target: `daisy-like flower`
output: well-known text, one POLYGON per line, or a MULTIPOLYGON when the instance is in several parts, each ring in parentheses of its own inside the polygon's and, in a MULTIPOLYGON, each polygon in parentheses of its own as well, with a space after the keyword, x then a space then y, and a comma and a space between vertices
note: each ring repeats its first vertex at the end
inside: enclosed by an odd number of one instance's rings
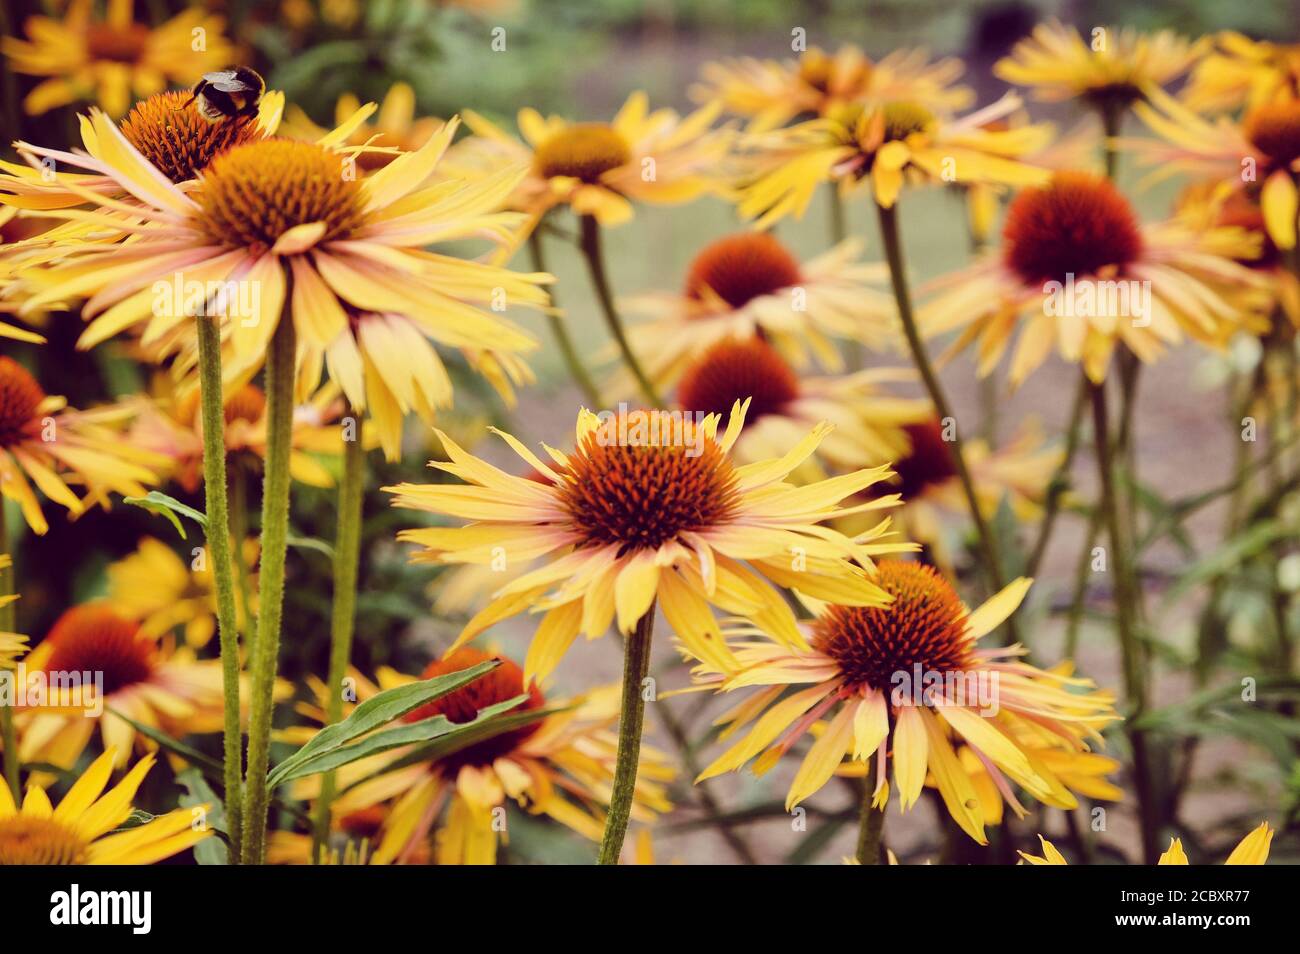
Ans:
POLYGON ((1055 350, 1065 361, 1080 364, 1094 384, 1102 382, 1115 346, 1122 342, 1147 363, 1187 337, 1217 348, 1259 304, 1264 280, 1233 260, 1257 252, 1258 243, 1239 230, 1195 232, 1177 221, 1142 226, 1128 202, 1109 180, 1084 173, 1057 173, 1046 186, 1024 189, 1011 204, 1004 225, 1002 250, 930 286, 940 292, 920 309, 920 327, 929 336, 962 329, 947 358, 974 342, 978 351, 978 373, 989 375, 1017 337, 1007 376, 1016 387, 1055 350), (1225 254, 1235 239, 1238 255, 1225 254))
MULTIPOLYGON (((444 125, 444 120, 433 117, 415 117, 416 99, 414 90, 406 82, 397 82, 390 87, 380 104, 373 123, 367 122, 357 127, 345 140, 348 145, 366 148, 357 155, 357 167, 367 171, 381 168, 402 152, 416 150, 444 125)), ((328 130, 317 125, 299 108, 291 106, 282 133, 297 139, 317 141, 330 134, 328 130)), ((348 92, 337 99, 335 111, 335 127, 344 126, 363 107, 356 96, 348 92)))
POLYGON ((137 742, 152 748, 152 744, 115 712, 179 738, 189 734, 220 731, 222 724, 223 700, 220 661, 196 661, 191 650, 174 648, 169 641, 147 633, 138 622, 124 618, 107 604, 85 604, 66 611, 24 661, 29 672, 102 674, 102 694, 92 685, 57 691, 53 680, 48 705, 19 709, 20 755, 24 762, 41 762, 64 768, 73 766, 98 727, 106 747, 115 747, 117 764, 124 767, 137 742))
POLYGON ((834 517, 893 506, 897 498, 881 498, 849 508, 839 502, 881 480, 890 472, 883 465, 797 488, 785 478, 815 452, 832 427, 822 422, 779 458, 737 466, 729 456, 743 429, 747 404, 734 406, 725 433, 718 435, 718 414, 699 422, 678 412, 638 411, 600 416, 583 409, 578 417, 574 452, 567 455, 547 446, 549 465, 509 435, 500 435, 544 480, 515 477, 472 456, 440 432, 449 461, 430 465, 467 483, 386 487, 397 506, 473 521, 465 527, 426 527, 401 531, 398 539, 423 546, 417 561, 488 565, 546 559, 542 565, 502 586, 491 603, 466 624, 455 645, 460 646, 496 622, 526 610, 544 612, 523 667, 529 680, 549 674, 578 634, 601 637, 616 619, 619 631, 627 634, 657 601, 676 634, 694 655, 723 667, 734 664, 709 605, 752 619, 792 647, 807 646, 788 604, 773 585, 792 587, 814 598, 866 605, 885 603, 889 597, 869 579, 872 555, 907 548, 906 544, 882 542, 889 520, 853 539, 822 525, 834 517))
POLYGON ((91 502, 107 506, 109 493, 131 496, 145 495, 145 486, 158 484, 157 472, 166 463, 165 459, 124 442, 119 429, 132 413, 124 404, 81 412, 67 407, 65 398, 46 395, 32 374, 11 358, 0 355, 0 493, 18 504, 31 530, 42 535, 49 529, 36 491, 78 516, 91 502), (85 495, 80 498, 70 485, 79 487, 85 495))
MULTIPOLYGON (((926 419, 904 426, 906 448, 891 464, 897 476, 878 486, 882 492, 897 492, 904 502, 895 515, 902 536, 925 545, 936 562, 946 569, 952 568, 952 554, 944 528, 950 519, 969 518, 969 509, 943 426, 930 409, 926 419)), ((1033 421, 1025 423, 1012 441, 995 449, 982 439, 971 439, 964 444, 966 460, 985 519, 992 519, 1005 498, 1019 522, 1027 523, 1038 519, 1049 486, 1065 456, 1062 448, 1046 447, 1041 428, 1033 421)))
POLYGON ((974 644, 1016 611, 1030 583, 1019 578, 973 612, 967 610, 949 583, 930 566, 887 559, 878 565, 876 580, 893 598, 889 605, 870 607, 823 606, 811 625, 811 646, 798 650, 761 637, 736 644, 736 667, 722 671, 702 663, 694 672, 700 683, 725 691, 758 687, 758 691, 721 718, 724 738, 753 723, 747 733, 701 773, 699 781, 738 769, 757 756, 755 771, 767 771, 824 717, 830 721, 807 752, 786 797, 790 809, 826 785, 846 757, 861 763, 875 755, 875 805, 884 810, 889 763, 904 811, 918 800, 929 772, 953 818, 976 842, 985 843, 985 816, 971 777, 954 752, 954 740, 971 748, 1007 803, 1017 806, 1008 778, 1043 803, 1069 810, 1078 802, 1032 747, 1019 740, 1024 731, 1037 737, 1039 744, 1079 752, 1116 716, 1110 694, 1092 690, 1092 682, 1042 670, 1021 661, 1022 647, 979 649, 974 644))
POLYGON ((668 108, 651 111, 645 92, 633 93, 611 121, 574 123, 557 116, 544 117, 529 107, 518 112, 519 139, 468 109, 464 121, 475 135, 457 146, 451 158, 456 169, 487 170, 526 163, 530 170, 511 195, 509 206, 527 214, 527 223, 517 239, 521 242, 551 208, 564 205, 580 214, 591 215, 603 226, 619 225, 633 218, 633 202, 678 205, 720 188, 716 170, 728 154, 731 138, 726 130, 710 129, 720 110, 720 104, 708 105, 685 117, 668 108))
POLYGON ((122 764, 115 749, 108 749, 85 770, 55 808, 40 786, 30 785, 19 808, 7 786, 0 786, 0 865, 150 865, 188 849, 214 834, 207 825, 195 825, 196 813, 209 812, 211 805, 179 808, 130 829, 113 832, 132 816, 132 800, 156 760, 149 754, 136 763, 117 785, 105 792, 115 765, 122 764))
MULTIPOLYGON (((1234 849, 1223 863, 1227 865, 1264 865, 1267 861, 1274 832, 1265 821, 1248 834, 1234 849)), ((1023 851, 1018 852, 1024 862, 1033 865, 1068 865, 1068 861, 1050 841, 1039 835, 1043 853, 1040 857, 1023 851)), ((1171 837, 1170 847, 1159 857, 1157 865, 1190 865, 1180 839, 1171 837)))
POLYGON ((1254 40, 1234 31, 1223 31, 1214 38, 1215 48, 1201 59, 1192 70, 1179 99, 1196 112, 1234 112, 1241 108, 1251 109, 1275 100, 1300 98, 1300 45, 1254 40))
MULTIPOLYGON (((650 293, 622 300, 624 314, 645 316, 646 320, 630 325, 627 336, 654 384, 665 387, 676 382, 687 365, 702 352, 723 339, 747 339, 760 334, 773 343, 786 358, 802 368, 808 365, 809 350, 827 369, 839 371, 844 366, 835 342, 858 341, 878 351, 897 341, 896 312, 891 296, 874 286, 886 284, 889 275, 883 264, 859 262, 861 243, 852 239, 804 263, 769 232, 747 232, 727 236, 704 246, 691 263, 681 292, 650 293)), ((627 393, 632 383, 623 371, 614 383, 618 393, 627 393)))
POLYGON ((1045 101, 1082 100, 1097 108, 1126 107, 1187 72, 1210 48, 1213 40, 1204 37, 1193 42, 1167 29, 1148 35, 1129 28, 1097 27, 1086 40, 1073 28, 1054 20, 1035 27, 1032 35, 1018 42, 1009 55, 994 64, 994 75, 1011 84, 1033 89, 1036 98, 1045 101))
POLYGON ((15 72, 49 78, 36 85, 24 101, 24 110, 32 116, 76 102, 94 101, 115 118, 125 114, 132 100, 162 92, 169 84, 191 86, 204 72, 221 68, 230 61, 232 50, 223 35, 224 21, 201 8, 189 8, 156 28, 134 21, 132 0, 108 0, 106 14, 102 19, 92 14, 92 0, 70 0, 63 21, 43 16, 28 17, 25 26, 28 41, 6 36, 0 42, 0 47, 15 72))
POLYGON ((748 136, 741 144, 749 167, 741 184, 738 210, 743 217, 757 219, 755 226, 762 229, 790 214, 801 218, 819 185, 833 182, 843 196, 867 187, 880 207, 892 208, 904 184, 991 183, 1021 186, 1042 182, 1050 173, 1020 161, 1025 155, 1042 149, 1053 135, 1050 125, 1035 124, 999 130, 989 126, 1022 107, 1019 97, 1009 94, 996 103, 958 119, 946 119, 913 101, 898 101, 869 106, 853 103, 834 110, 830 115, 771 132, 748 136))
MULTIPOLYGON (((572 707, 472 744, 440 759, 383 772, 381 767, 388 754, 340 771, 341 779, 365 778, 332 803, 342 826, 356 830, 374 816, 372 864, 415 863, 436 827, 434 861, 439 864, 495 864, 498 826, 492 815, 511 799, 532 814, 548 816, 591 840, 599 840, 603 829, 603 806, 609 798, 616 753, 619 695, 618 686, 601 687, 579 699, 549 703, 536 684, 526 686, 523 670, 512 661, 466 646, 424 669, 421 679, 450 674, 498 657, 502 664, 481 678, 402 717, 409 723, 441 715, 455 723, 472 721, 481 709, 525 695, 529 697, 511 714, 543 709, 553 704, 572 707)), ((632 817, 644 824, 671 808, 662 785, 675 776, 663 754, 643 746, 632 817)), ((386 688, 413 680, 389 671, 381 673, 380 685, 386 688)), ((300 786, 298 794, 312 798, 318 783, 313 779, 300 786)))
POLYGON ((684 410, 701 414, 724 413, 739 401, 750 400, 746 425, 732 452, 738 462, 747 463, 778 457, 823 420, 835 425, 800 474, 814 480, 826 477, 826 470, 840 472, 881 465, 905 455, 908 445, 905 427, 929 418, 932 410, 928 401, 891 395, 885 388, 892 383, 916 380, 913 370, 901 368, 875 368, 835 377, 801 377, 763 337, 718 341, 687 368, 677 388, 675 403, 684 410))
POLYGON ((728 112, 751 119, 749 130, 755 132, 775 128, 806 114, 825 116, 844 104, 868 102, 913 101, 937 113, 966 108, 974 98, 969 87, 954 85, 965 69, 960 61, 951 57, 932 61, 926 49, 900 49, 875 62, 858 47, 846 44, 833 54, 814 46, 793 59, 782 61, 741 58, 706 64, 701 71, 702 81, 691 88, 692 98, 701 103, 719 101, 728 112))
POLYGON ((1181 173, 1215 182, 1223 193, 1243 192, 1259 203, 1270 239, 1281 249, 1290 250, 1296 247, 1296 219, 1300 198, 1297 194, 1296 177, 1300 172, 1300 99, 1281 98, 1262 103, 1249 111, 1239 123, 1225 116, 1207 120, 1167 95, 1157 94, 1134 111, 1158 138, 1119 139, 1118 144, 1134 153, 1141 163, 1154 167, 1146 181, 1153 182, 1181 173))
MULTIPOLYGON (((416 152, 404 154, 362 180, 349 173, 344 154, 328 146, 284 139, 250 142, 226 150, 211 162, 193 189, 181 190, 139 154, 101 112, 90 118, 105 159, 79 158, 78 163, 113 178, 140 203, 129 206, 87 191, 87 198, 106 208, 139 216, 130 243, 122 247, 88 243, 68 247, 62 260, 32 274, 43 287, 27 303, 29 307, 55 296, 90 295, 82 314, 91 321, 79 344, 88 348, 132 326, 142 325, 145 346, 188 321, 190 307, 157 309, 154 283, 180 274, 186 282, 244 282, 258 289, 250 314, 226 323, 236 365, 259 362, 283 313, 290 314, 305 352, 323 358, 355 408, 372 411, 387 450, 401 436, 393 433, 404 399, 433 406, 450 398, 448 377, 428 339, 451 347, 516 352, 536 346, 530 335, 480 306, 503 304, 544 307, 546 275, 517 273, 423 249, 431 243, 481 237, 505 242, 521 217, 495 211, 523 173, 514 169, 468 184, 452 180, 425 187, 456 131, 457 120, 449 121, 416 152), (383 316, 382 322, 359 322, 362 312, 383 316)), ((107 214, 101 224, 112 229, 121 223, 107 214)))

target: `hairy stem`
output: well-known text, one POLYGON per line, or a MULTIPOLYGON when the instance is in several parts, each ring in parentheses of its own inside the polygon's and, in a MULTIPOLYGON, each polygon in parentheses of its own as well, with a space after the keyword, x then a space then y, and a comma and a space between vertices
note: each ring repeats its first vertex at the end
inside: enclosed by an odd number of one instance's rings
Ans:
POLYGON ((859 829, 856 856, 859 863, 863 865, 877 865, 881 863, 883 833, 885 817, 885 811, 873 807, 873 780, 875 776, 875 760, 883 756, 879 751, 867 764, 867 770, 863 780, 859 829))

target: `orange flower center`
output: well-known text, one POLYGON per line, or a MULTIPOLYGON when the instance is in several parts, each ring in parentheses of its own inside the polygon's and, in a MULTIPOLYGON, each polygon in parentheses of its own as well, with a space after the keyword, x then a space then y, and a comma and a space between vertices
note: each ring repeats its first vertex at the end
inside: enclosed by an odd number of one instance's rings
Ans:
POLYGON ((234 146, 259 139, 263 136, 256 116, 234 118, 218 123, 209 122, 199 114, 194 104, 184 105, 191 96, 188 92, 169 91, 152 96, 136 104, 120 124, 122 133, 133 146, 172 181, 178 183, 194 178, 209 165, 215 157, 234 146))
POLYGON ((1252 110, 1244 120, 1244 131, 1247 139, 1274 163, 1280 166, 1288 166, 1300 156, 1300 103, 1290 99, 1261 105, 1252 110))
POLYGON ((877 583, 895 598, 888 606, 876 608, 833 606, 814 623, 813 646, 837 661, 849 685, 890 691, 895 673, 913 674, 918 664, 923 672, 947 672, 967 669, 972 662, 963 605, 951 585, 930 566, 887 559, 878 564, 877 583))
POLYGON ((620 544, 621 552, 658 547, 685 531, 700 531, 729 520, 739 503, 734 468, 721 447, 679 414, 657 411, 636 411, 611 419, 585 436, 578 450, 569 457, 571 469, 560 491, 560 501, 587 545, 620 544))
POLYGON ((111 608, 91 604, 75 607, 64 613, 55 623, 46 638, 54 647, 45 666, 47 672, 86 672, 103 674, 103 693, 109 695, 129 686, 147 681, 151 676, 157 663, 155 643, 142 633, 138 623, 121 618, 111 608))
POLYGON ((906 425, 904 429, 910 441, 910 453, 893 465, 898 477, 898 484, 891 489, 901 493, 905 502, 921 495, 926 488, 942 484, 958 475, 948 443, 944 439, 940 422, 937 418, 918 423, 906 425))
POLYGON ((30 373, 16 361, 6 356, 0 356, 0 448, 12 446, 27 439, 29 430, 40 404, 46 397, 45 393, 30 373))
POLYGON ((725 237, 707 246, 696 256, 689 269, 685 293, 694 298, 702 298, 706 288, 733 308, 739 309, 754 299, 799 284, 801 277, 798 261, 778 240, 768 233, 746 232, 725 237))
POLYGON ((291 228, 320 221, 326 224, 322 242, 344 238, 364 220, 359 181, 347 173, 341 155, 314 144, 283 139, 274 139, 244 143, 216 156, 201 177, 201 185, 194 196, 202 210, 197 223, 215 242, 231 247, 263 251, 291 228))
POLYGON ((51 819, 19 814, 0 819, 0 866, 35 865, 76 865, 85 863, 86 844, 77 834, 62 824, 51 819))
MULTIPOLYGON (((514 662, 473 647, 461 647, 446 658, 431 662, 420 675, 422 680, 461 671, 493 659, 501 659, 501 665, 470 683, 407 714, 404 721, 415 722, 442 714, 451 722, 461 724, 473 721, 481 709, 513 699, 527 692, 529 698, 510 712, 516 714, 545 707, 544 695, 535 684, 525 690, 522 669, 514 662)), ((452 776, 464 765, 484 766, 512 753, 539 729, 539 721, 472 744, 439 761, 438 766, 452 776)))
POLYGON ((251 384, 247 384, 227 399, 224 409, 224 417, 227 425, 237 421, 243 421, 251 424, 261 420, 265 412, 266 400, 264 393, 261 388, 251 384))
POLYGON ((1127 201, 1109 180, 1085 173, 1058 173, 1045 187, 1024 189, 1010 205, 1004 229, 1006 264, 1028 284, 1065 280, 1067 273, 1079 278, 1093 275, 1104 269, 1120 268, 1136 260, 1141 255, 1142 241, 1135 214, 1127 201))
POLYGON ((104 24, 93 24, 88 27, 86 35, 87 51, 91 60, 108 61, 133 64, 140 61, 147 47, 150 34, 148 26, 141 23, 134 23, 121 27, 104 24))
POLYGON ((752 399, 746 420, 753 421, 767 414, 779 413, 798 396, 798 378, 773 347, 758 337, 746 340, 725 340, 714 345, 686 371, 678 387, 678 403, 684 410, 727 415, 737 400, 752 399))
POLYGON ((606 124, 594 123, 583 123, 568 126, 550 136, 535 149, 535 167, 538 173, 547 178, 561 176, 576 178, 586 183, 596 183, 604 173, 627 163, 632 157, 631 148, 621 134, 606 124))

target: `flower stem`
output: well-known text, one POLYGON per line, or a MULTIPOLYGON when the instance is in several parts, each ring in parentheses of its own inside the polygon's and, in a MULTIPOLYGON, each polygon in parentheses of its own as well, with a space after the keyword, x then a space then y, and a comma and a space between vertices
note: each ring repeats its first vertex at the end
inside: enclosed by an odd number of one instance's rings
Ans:
POLYGON ((207 543, 216 595, 223 692, 223 781, 225 792, 225 810, 231 844, 231 863, 238 863, 236 846, 240 845, 243 789, 241 784, 242 754, 239 640, 232 559, 227 477, 220 331, 216 320, 200 316, 196 320, 197 328, 207 543))
POLYGON ((879 810, 873 806, 873 786, 875 759, 883 756, 878 752, 867 764, 867 771, 863 780, 860 822, 856 856, 859 863, 863 865, 877 865, 881 863, 882 841, 885 817, 885 810, 879 810))
MULTIPOLYGON (((599 392, 580 359, 569 332, 563 316, 555 311, 547 311, 547 319, 570 376, 593 408, 601 407, 599 392)), ((529 234, 528 243, 534 269, 539 272, 547 272, 542 245, 542 235, 535 229, 529 234)), ((558 307, 553 293, 551 304, 553 310, 558 307)))
MULTIPOLYGON (((11 705, 0 705, 0 743, 3 747, 3 760, 4 780, 16 802, 21 797, 19 772, 20 766, 15 725, 11 705)), ((9 567, 0 567, 0 599, 16 593, 14 568, 11 560, 9 567)), ((16 613, 13 602, 0 606, 0 632, 15 632, 16 613)), ((8 553, 8 542, 6 514, 6 501, 0 496, 0 554, 8 553)))
POLYGON ((252 692, 247 773, 245 783, 243 864, 261 864, 264 858, 268 804, 267 778, 273 711, 273 697, 282 617, 289 509, 289 462, 291 445, 296 342, 292 316, 288 307, 290 296, 286 290, 286 305, 271 341, 266 357, 267 437, 262 508, 258 625, 251 663, 252 692))
MULTIPOLYGON (((350 658, 354 632, 365 475, 365 460, 358 414, 350 407, 347 414, 357 424, 353 440, 344 439, 343 470, 339 487, 337 529, 333 563, 334 589, 331 625, 331 650, 327 686, 326 724, 336 723, 342 718, 344 682, 350 658)), ((320 858, 320 847, 328 837, 330 829, 330 807, 336 791, 336 774, 330 771, 323 778, 314 821, 312 858, 320 858)))
POLYGON ((1145 733, 1134 725, 1146 710, 1146 683, 1141 650, 1135 626, 1135 602, 1124 521, 1118 507, 1105 387, 1094 383, 1090 388, 1101 493, 1100 507, 1111 545, 1111 563, 1113 568, 1117 626, 1120 642, 1126 695, 1132 707, 1125 724, 1133 755, 1133 767, 1136 785, 1144 864, 1154 864, 1157 856, 1158 821, 1153 800, 1145 733))
POLYGON ((244 555, 244 543, 248 535, 247 508, 247 476, 238 466, 229 473, 230 515, 230 528, 233 541, 232 548, 239 601, 240 625, 245 642, 245 650, 251 652, 255 626, 252 602, 250 574, 248 563, 244 555))
POLYGON ((1044 512, 1036 541, 1027 564, 1025 576, 1035 577, 1045 555, 1060 508, 1061 500, 1068 485, 1070 472, 1079 446, 1085 407, 1088 402, 1090 385, 1086 375, 1081 375, 1068 426, 1065 455, 1053 476, 1047 490, 1044 512))
MULTIPOLYGON (((897 207, 886 208, 877 204, 880 226, 894 293, 902 325, 916 365, 940 420, 955 420, 948 401, 931 363, 915 319, 905 272, 897 222, 897 207)), ((996 541, 984 516, 965 459, 964 447, 959 428, 954 428, 951 455, 977 531, 984 559, 986 576, 993 592, 999 592, 1004 586, 1003 570, 996 541)), ((1006 621, 1013 642, 1017 640, 1014 616, 1006 621)))
POLYGON ((597 859, 598 865, 614 865, 618 863, 633 804, 639 763, 645 704, 643 682, 648 674, 655 613, 654 602, 638 622, 633 632, 626 637, 623 682, 615 774, 606 824, 597 859))
POLYGON ((608 328, 619 348, 625 363, 652 407, 658 408, 662 403, 656 390, 632 350, 621 319, 615 307, 607 276, 601 244, 600 227, 594 216, 584 214, 580 216, 581 229, 580 246, 586 260, 591 278, 608 328))

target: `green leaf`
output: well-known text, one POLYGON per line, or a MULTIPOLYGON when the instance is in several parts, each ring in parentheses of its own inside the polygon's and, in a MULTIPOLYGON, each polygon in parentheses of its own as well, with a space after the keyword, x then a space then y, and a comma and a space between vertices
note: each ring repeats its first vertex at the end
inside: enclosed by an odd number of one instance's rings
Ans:
POLYGON ((1258 554, 1271 545, 1275 540, 1292 535, 1294 531, 1278 520, 1270 520, 1255 524, 1230 539, 1184 571, 1170 589, 1166 599, 1167 604, 1172 604, 1183 598, 1194 587, 1233 570, 1245 561, 1258 554))
POLYGON ((124 497, 124 503, 140 507, 166 517, 172 524, 184 540, 187 536, 178 515, 182 515, 193 520, 206 530, 207 526, 207 519, 205 514, 159 491, 151 491, 143 497, 124 497))
POLYGON ((374 732, 354 744, 333 749, 298 763, 286 771, 273 773, 270 784, 279 785, 307 776, 333 770, 352 762, 396 748, 433 740, 447 740, 471 732, 476 726, 522 703, 530 697, 526 693, 480 710, 472 722, 455 724, 442 715, 374 732))
POLYGON ((332 545, 319 539, 289 534, 285 536, 287 545, 296 548, 316 551, 322 553, 332 562, 335 555, 335 551, 332 545))
POLYGON ((189 767, 177 775, 177 782, 186 789, 186 794, 180 797, 179 804, 183 807, 193 808, 205 804, 210 806, 207 812, 206 821, 219 837, 205 839, 194 846, 194 856, 199 865, 229 865, 230 843, 223 802, 213 791, 197 767, 189 767))
POLYGON ((267 785, 275 787, 300 765, 325 753, 341 747, 423 705, 464 686, 501 665, 498 660, 490 660, 464 670, 396 687, 385 691, 359 704, 347 718, 323 729, 270 773, 267 785))

